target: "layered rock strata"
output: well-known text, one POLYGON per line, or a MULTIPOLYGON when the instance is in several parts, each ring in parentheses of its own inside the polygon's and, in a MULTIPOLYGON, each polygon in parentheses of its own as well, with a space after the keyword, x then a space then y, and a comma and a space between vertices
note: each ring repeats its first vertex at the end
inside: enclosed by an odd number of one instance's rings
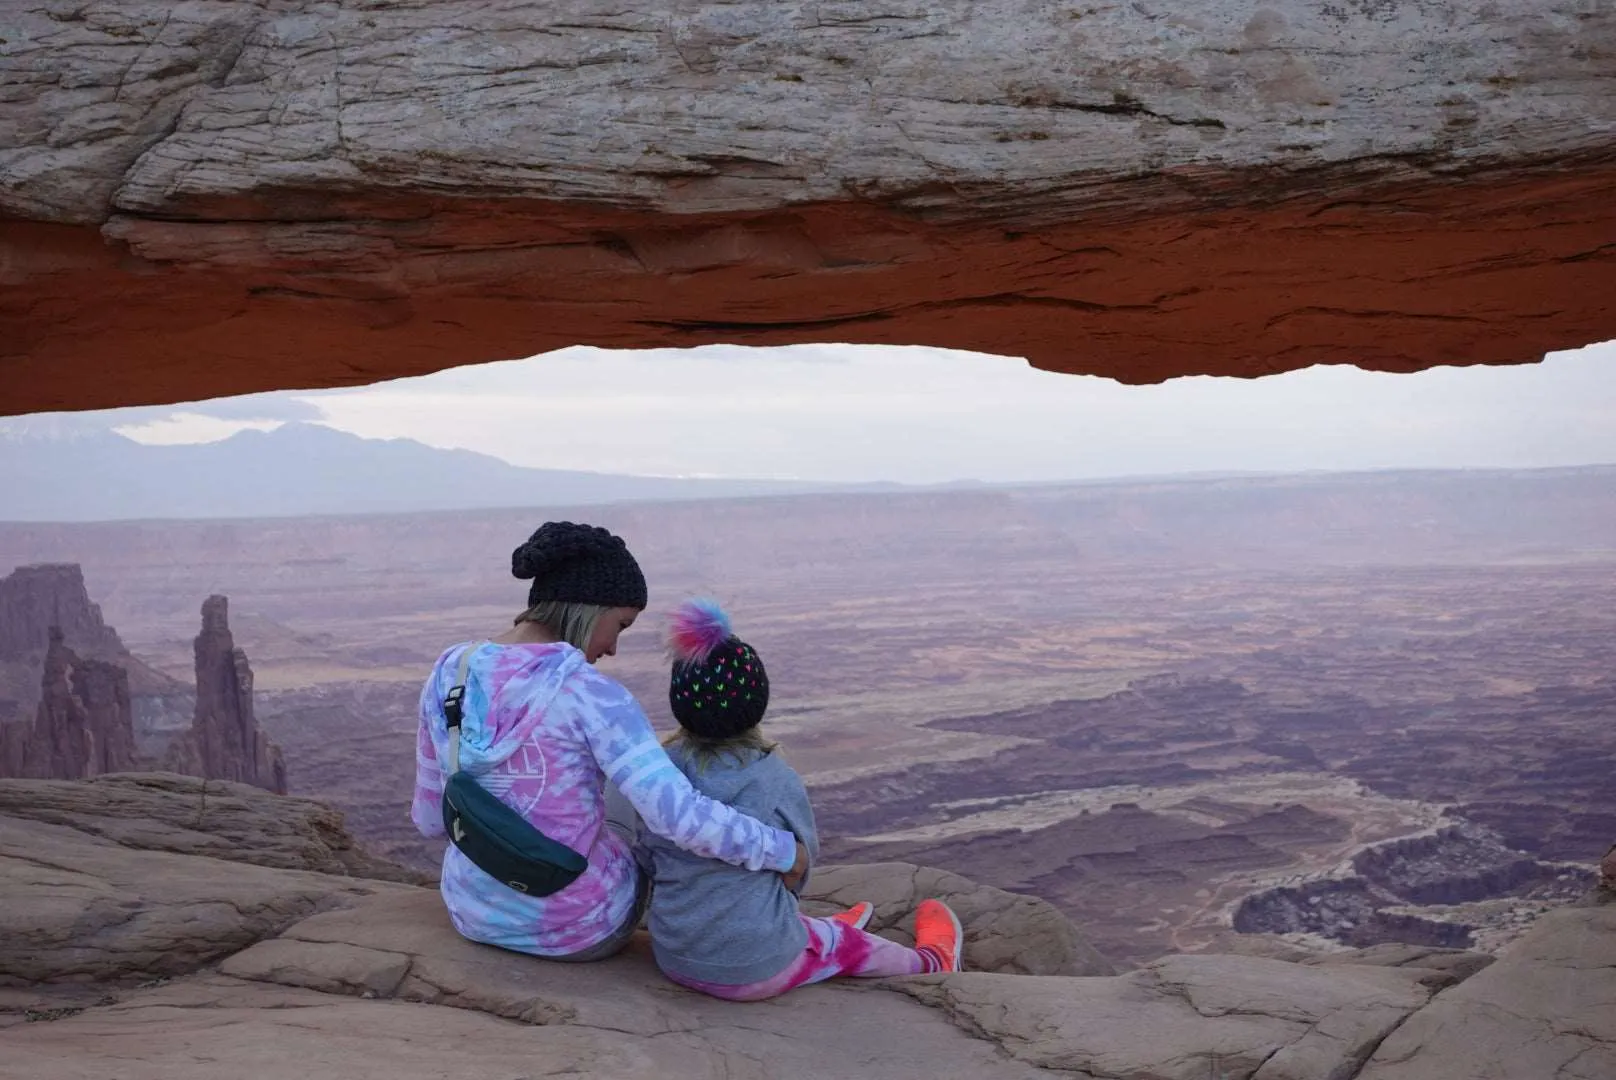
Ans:
POLYGON ((1260 891, 1239 901, 1231 918, 1236 931, 1252 933, 1309 933, 1352 945, 1392 942, 1461 948, 1475 944, 1474 929, 1465 920, 1463 905, 1474 901, 1516 899, 1523 905, 1554 906, 1583 896, 1597 882, 1595 873, 1582 866, 1541 862, 1507 847, 1494 831, 1464 821, 1427 835, 1375 845, 1355 855, 1351 863, 1355 872, 1260 891), (1440 913, 1440 918, 1426 918, 1407 909, 1440 913))
POLYGON ((699 2, 640 11, 594 1, 406 5, 128 2, 17 8, 0 47, 0 388, 0 413, 180 400, 279 387, 352 384, 581 343, 626 346, 842 341, 950 346, 1025 356, 1040 366, 1144 382, 1193 373, 1256 375, 1327 362, 1406 371, 1438 364, 1535 361, 1546 351, 1616 337, 1616 138, 1616 10, 1584 0, 1477 0, 1308 4, 1295 0, 1219 0, 1187 10, 1139 4, 1087 8, 1040 0, 883 6, 699 2))
POLYGON ((0 816, 61 826, 132 851, 157 851, 244 863, 274 869, 420 884, 435 880, 435 875, 427 875, 371 855, 353 839, 342 814, 321 802, 297 797, 276 797, 253 785, 163 773, 131 773, 97 777, 86 783, 51 780, 17 780, 0 783, 0 816))

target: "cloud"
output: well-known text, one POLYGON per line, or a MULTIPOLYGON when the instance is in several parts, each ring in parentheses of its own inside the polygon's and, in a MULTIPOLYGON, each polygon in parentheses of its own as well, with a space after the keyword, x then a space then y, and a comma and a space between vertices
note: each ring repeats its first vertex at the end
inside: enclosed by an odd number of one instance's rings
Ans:
POLYGON ((1486 466, 1515 467, 1616 462, 1616 342, 1548 356, 1542 364, 1491 368, 1438 368, 1408 376, 1322 366, 1253 380, 1190 376, 1147 387, 1035 370, 1020 359, 923 347, 820 345, 754 349, 737 346, 623 351, 578 347, 515 361, 449 369, 435 374, 339 391, 291 391, 171 407, 82 414, 146 442, 196 442, 288 421, 317 421, 365 437, 416 439, 434 446, 477 450, 520 465, 640 474, 927 482, 960 480, 1037 481, 1183 472, 1486 466))
POLYGON ((1321 367, 1253 380, 1193 377, 1145 387, 1039 371, 1018 359, 930 348, 825 345, 788 349, 564 350, 524 360, 449 371, 322 400, 329 424, 370 437, 410 437, 441 446, 474 449, 524 465, 671 475, 771 476, 831 480, 1051 480, 1210 470, 1346 469, 1412 466, 1527 466, 1616 460, 1616 344, 1555 355, 1543 364, 1501 368, 1439 368, 1411 376, 1321 367))
POLYGON ((219 438, 247 427, 266 428, 286 422, 320 422, 326 415, 310 392, 272 392, 173 405, 137 406, 104 410, 41 414, 1 422, 15 434, 48 432, 54 437, 78 436, 113 431, 128 433, 150 429, 209 431, 209 438, 219 438))
POLYGON ((186 413, 227 420, 247 421, 316 422, 324 418, 324 412, 310 392, 272 392, 194 403, 174 408, 173 412, 186 413))

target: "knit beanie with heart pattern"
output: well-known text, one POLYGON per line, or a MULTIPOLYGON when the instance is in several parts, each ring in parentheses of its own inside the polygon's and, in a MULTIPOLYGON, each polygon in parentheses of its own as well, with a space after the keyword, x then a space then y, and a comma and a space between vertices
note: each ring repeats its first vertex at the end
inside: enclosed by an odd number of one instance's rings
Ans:
POLYGON ((753 648, 733 634, 729 618, 713 599, 693 599, 680 604, 671 617, 668 638, 669 651, 673 659, 669 695, 673 715, 686 731, 704 740, 732 739, 755 727, 763 718, 769 699, 769 684, 763 663, 753 648))

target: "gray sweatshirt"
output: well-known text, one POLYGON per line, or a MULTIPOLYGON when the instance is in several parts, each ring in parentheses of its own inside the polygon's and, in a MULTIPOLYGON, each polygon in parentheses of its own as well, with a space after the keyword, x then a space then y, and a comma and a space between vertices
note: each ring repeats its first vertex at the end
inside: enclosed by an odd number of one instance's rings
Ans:
MULTIPOLYGON (((641 853, 649 859, 654 881, 648 919, 656 961, 663 970, 694 980, 728 986, 746 985, 772 978, 798 958, 807 944, 807 934, 799 919, 797 899, 775 872, 754 872, 687 852, 642 827, 640 834, 641 853)), ((676 744, 668 748, 669 756, 697 790, 764 823, 793 832, 817 858, 817 835, 807 792, 799 775, 777 754, 741 749, 739 762, 728 752, 703 765, 693 759, 688 749, 676 744)))

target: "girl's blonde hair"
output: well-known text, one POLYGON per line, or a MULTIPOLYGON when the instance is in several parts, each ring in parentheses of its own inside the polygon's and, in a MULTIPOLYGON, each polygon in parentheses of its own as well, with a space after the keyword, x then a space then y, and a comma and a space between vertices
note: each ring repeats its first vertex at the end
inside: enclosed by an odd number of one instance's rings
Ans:
POLYGON ((585 650, 601 616, 611 608, 603 605, 571 601, 545 600, 529 608, 516 617, 515 624, 530 622, 543 626, 557 638, 581 650, 585 650))
POLYGON ((702 771, 727 755, 736 765, 745 765, 745 752, 752 749, 764 755, 777 750, 777 745, 764 737, 758 727, 754 726, 733 737, 718 739, 711 739, 696 735, 681 727, 662 738, 664 748, 682 747, 689 751, 698 771, 702 771))

